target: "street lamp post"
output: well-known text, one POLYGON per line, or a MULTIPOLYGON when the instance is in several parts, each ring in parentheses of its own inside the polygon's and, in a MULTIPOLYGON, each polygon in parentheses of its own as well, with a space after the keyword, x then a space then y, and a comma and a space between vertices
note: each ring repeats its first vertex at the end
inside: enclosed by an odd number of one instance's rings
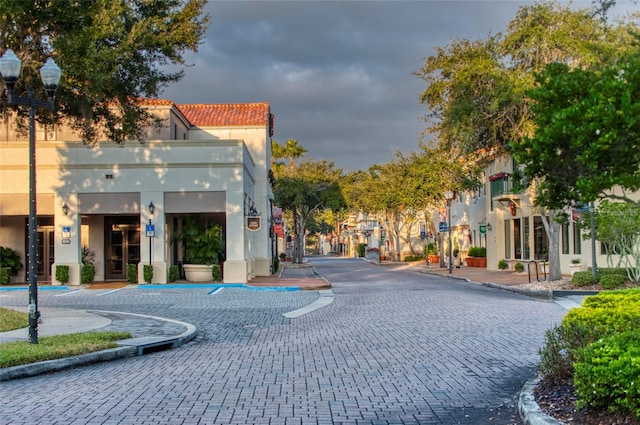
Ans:
POLYGON ((450 213, 451 206, 451 202, 454 198, 454 194, 451 190, 447 190, 444 195, 447 203, 447 215, 448 213, 447 219, 448 219, 447 223, 448 235, 448 271, 451 275, 452 271, 452 246, 451 223, 451 211, 450 213))
POLYGON ((0 59, 0 73, 7 87, 7 105, 24 105, 29 106, 29 228, 28 243, 29 247, 28 260, 29 290, 29 343, 38 344, 38 332, 37 327, 40 314, 38 310, 37 281, 38 274, 37 251, 36 167, 35 130, 35 108, 55 109, 54 97, 61 75, 61 70, 50 57, 40 70, 40 75, 48 96, 48 101, 37 100, 31 87, 28 91, 28 96, 24 97, 14 95, 14 89, 20 73, 22 62, 9 48, 0 59))

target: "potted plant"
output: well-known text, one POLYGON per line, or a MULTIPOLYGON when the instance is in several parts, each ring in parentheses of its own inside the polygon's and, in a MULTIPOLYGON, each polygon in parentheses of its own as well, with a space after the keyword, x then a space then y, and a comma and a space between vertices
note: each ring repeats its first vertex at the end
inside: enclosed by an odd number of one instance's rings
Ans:
POLYGON ((224 241, 222 231, 222 226, 216 224, 208 226, 200 224, 195 217, 186 217, 181 232, 174 236, 173 242, 180 242, 184 244, 185 250, 185 258, 188 263, 183 265, 186 280, 193 282, 210 282, 213 278, 212 265, 219 265, 220 258, 223 258, 224 248, 224 241))
POLYGON ((581 271, 582 271, 582 266, 581 259, 579 258, 575 258, 571 260, 571 265, 570 263, 569 268, 571 276, 573 276, 576 272, 581 271))
POLYGON ((486 267, 486 248, 477 246, 471 246, 468 251, 466 260, 467 266, 472 267, 486 267))
POLYGON ((431 264, 439 264, 440 260, 437 247, 435 243, 434 244, 433 242, 428 244, 427 248, 428 262, 431 264))

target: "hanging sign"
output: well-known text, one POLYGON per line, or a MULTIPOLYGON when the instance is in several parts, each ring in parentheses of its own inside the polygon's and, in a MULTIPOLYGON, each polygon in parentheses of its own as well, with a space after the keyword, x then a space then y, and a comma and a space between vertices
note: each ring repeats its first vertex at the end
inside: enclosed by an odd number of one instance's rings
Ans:
POLYGON ((486 234, 487 232, 487 226, 483 224, 479 225, 479 233, 482 234, 486 234))
POLYGON ((260 229, 261 227, 261 217, 257 216, 253 217, 247 217, 247 226, 248 230, 252 231, 256 231, 260 229))
POLYGON ((439 232, 447 232, 448 229, 447 224, 446 222, 439 222, 439 232))

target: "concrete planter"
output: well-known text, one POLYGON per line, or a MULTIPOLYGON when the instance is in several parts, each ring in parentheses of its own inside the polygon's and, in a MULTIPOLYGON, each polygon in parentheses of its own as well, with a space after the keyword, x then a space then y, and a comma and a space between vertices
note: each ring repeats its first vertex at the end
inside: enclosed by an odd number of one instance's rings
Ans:
POLYGON ((486 268, 487 264, 487 262, 486 257, 468 257, 466 258, 467 266, 469 267, 473 267, 486 268))
POLYGON ((212 265, 190 264, 184 264, 183 267, 185 273, 185 277, 187 281, 192 282, 213 282, 212 271, 212 265))

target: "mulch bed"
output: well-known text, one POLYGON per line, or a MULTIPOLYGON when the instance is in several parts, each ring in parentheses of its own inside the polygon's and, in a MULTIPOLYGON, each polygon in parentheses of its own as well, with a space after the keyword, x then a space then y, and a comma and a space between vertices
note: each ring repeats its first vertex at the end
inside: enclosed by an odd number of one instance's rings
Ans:
POLYGON ((534 390, 535 399, 541 410, 546 414, 566 424, 597 425, 636 425, 640 424, 640 420, 630 415, 625 415, 615 414, 607 410, 585 409, 577 409, 576 404, 576 398, 573 384, 571 380, 556 384, 542 378, 534 390))

